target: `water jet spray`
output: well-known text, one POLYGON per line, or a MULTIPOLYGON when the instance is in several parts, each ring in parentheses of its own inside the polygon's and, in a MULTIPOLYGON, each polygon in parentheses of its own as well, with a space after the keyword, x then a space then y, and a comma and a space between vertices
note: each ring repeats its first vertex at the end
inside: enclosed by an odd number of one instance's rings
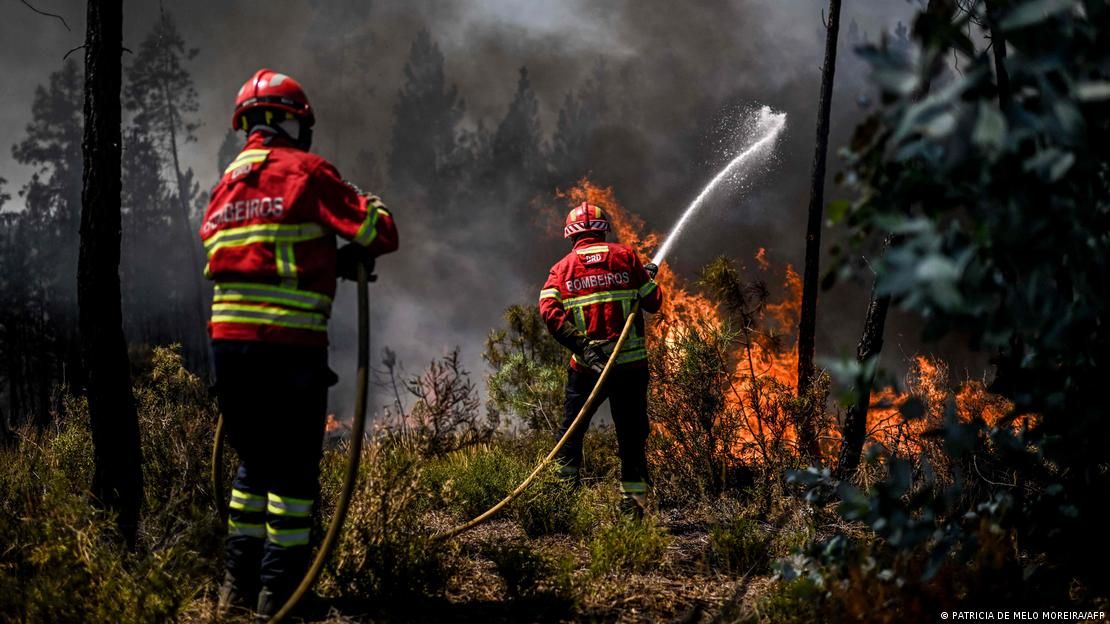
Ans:
POLYGON ((755 142, 733 159, 713 178, 705 186, 683 213, 653 257, 651 262, 657 265, 661 264, 688 222, 717 187, 724 181, 743 177, 743 173, 772 154, 775 142, 785 128, 786 120, 786 113, 777 113, 765 106, 759 110, 751 131, 755 142))

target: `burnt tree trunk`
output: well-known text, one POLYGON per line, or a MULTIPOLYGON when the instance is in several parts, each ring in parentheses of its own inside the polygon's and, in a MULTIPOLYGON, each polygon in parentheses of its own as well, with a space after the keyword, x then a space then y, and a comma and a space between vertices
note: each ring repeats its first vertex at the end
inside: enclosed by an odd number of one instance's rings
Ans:
MULTIPOLYGON (((837 478, 849 479, 858 469, 866 436, 866 425, 876 368, 870 366, 870 372, 859 380, 856 390, 857 400, 846 413, 842 431, 842 443, 836 470, 837 478)), ((877 296, 878 277, 876 276, 872 289, 861 338, 857 346, 857 361, 862 365, 867 365, 872 358, 877 358, 881 353, 887 315, 891 302, 890 295, 877 296)), ((933 77, 944 65, 935 58, 931 68, 913 96, 919 102, 929 93, 933 77)), ((952 10, 950 6, 937 0, 929 0, 925 13, 940 13, 952 10)), ((883 242, 880 255, 884 255, 896 238, 889 236, 883 242)))
POLYGON ((122 0, 88 0, 87 15, 83 155, 84 161, 78 273, 78 300, 81 350, 87 372, 87 389, 95 462, 92 492, 98 502, 116 513, 120 529, 129 543, 134 543, 143 492, 140 439, 136 409, 131 387, 130 368, 122 325, 121 290, 119 271, 121 236, 121 112, 122 0))
POLYGON ((996 83, 1000 107, 1004 113, 1009 109, 1010 95, 1010 88, 1008 72, 1005 66, 1007 55, 1006 44, 998 24, 1001 11, 1005 8, 1006 4, 1005 0, 985 0, 987 23, 991 42, 996 78, 996 83))
MULTIPOLYGON (((866 314, 861 338, 857 346, 857 360, 866 367, 867 373, 859 380, 856 390, 856 401, 847 411, 842 431, 842 443, 836 470, 837 477, 843 479, 850 478, 858 468, 866 435, 866 424, 874 378, 875 366, 868 366, 873 357, 877 359, 882 349, 886 318, 892 298, 888 295, 877 296, 878 281, 877 277, 872 288, 870 300, 866 314)), ((891 242, 889 236, 883 244, 884 253, 891 242)))
MULTIPOLYGON (((814 362, 817 303, 819 280, 821 241, 828 142, 841 6, 841 0, 829 0, 825 53, 818 107, 815 149, 811 175, 811 190, 808 210, 802 296, 798 343, 798 396, 803 398, 809 395, 816 373, 814 362)), ((799 424, 799 441, 803 458, 816 459, 819 455, 815 413, 817 405, 809 405, 799 424)))

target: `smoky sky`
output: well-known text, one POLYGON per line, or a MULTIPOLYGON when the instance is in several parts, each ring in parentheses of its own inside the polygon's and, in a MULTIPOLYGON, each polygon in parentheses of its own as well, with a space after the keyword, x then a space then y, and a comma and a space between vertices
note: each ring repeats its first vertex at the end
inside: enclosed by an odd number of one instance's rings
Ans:
MULTIPOLYGON (((380 165, 387 162, 394 106, 411 44, 418 30, 427 29, 444 54, 447 81, 457 85, 466 107, 464 128, 496 127, 514 94, 519 68, 526 67, 539 101, 542 130, 550 140, 565 94, 582 86, 599 63, 605 66, 606 88, 614 113, 602 154, 614 162, 612 181, 618 197, 653 230, 665 231, 730 154, 729 129, 739 112, 766 104, 789 115, 776 164, 741 197, 724 195, 711 201, 669 259, 683 277, 694 278, 699 267, 722 253, 747 261, 763 246, 779 273, 768 281, 781 284, 781 269, 788 263, 800 268, 824 40, 822 0, 749 0, 686 2, 655 0, 605 0, 325 1, 201 0, 162 3, 175 16, 186 43, 200 51, 189 67, 199 93, 201 126, 184 150, 184 162, 207 188, 217 177, 216 153, 228 127, 235 90, 260 66, 289 73, 305 85, 317 113, 315 149, 356 182, 363 173, 360 154, 372 153, 380 165)), ((487 331, 500 323, 502 310, 509 304, 534 302, 548 267, 564 247, 557 237, 529 246, 534 256, 509 261, 502 255, 482 252, 496 242, 536 233, 507 219, 460 222, 454 232, 436 231, 386 197, 401 230, 402 250, 379 261, 379 279, 372 292, 374 350, 389 344, 412 371, 457 344, 480 386, 485 369, 479 358, 487 331)), ((12 160, 10 146, 24 136, 34 89, 62 65, 63 54, 83 41, 85 3, 74 0, 32 0, 36 7, 65 16, 72 31, 12 0, 0 9, 4 80, 0 95, 0 127, 4 128, 0 171, 13 195, 32 173, 12 160)), ((830 146, 828 199, 844 193, 831 182, 840 165, 835 153, 867 111, 860 105, 870 94, 864 66, 851 49, 866 38, 873 41, 908 21, 919 4, 888 0, 859 0, 844 3, 830 146)), ((866 287, 849 284, 821 295, 818 355, 846 355, 854 351, 867 299, 866 287)), ((353 360, 353 296, 341 288, 333 324, 334 366, 345 378, 353 360)), ((158 15, 159 2, 125 2, 125 46, 135 49, 158 15)), ((887 342, 893 361, 919 349, 914 320, 900 315, 892 321, 887 342)), ((20 209, 17 195, 5 209, 20 209)), ((826 246, 838 236, 826 231, 826 246)))

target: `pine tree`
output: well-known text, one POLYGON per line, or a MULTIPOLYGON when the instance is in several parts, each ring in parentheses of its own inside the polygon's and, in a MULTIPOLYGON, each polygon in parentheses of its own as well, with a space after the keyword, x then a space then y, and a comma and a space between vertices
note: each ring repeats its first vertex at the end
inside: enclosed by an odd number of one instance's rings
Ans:
POLYGON ((82 96, 81 75, 76 62, 67 61, 60 70, 51 74, 47 86, 36 88, 32 106, 32 119, 26 129, 26 137, 12 148, 16 162, 35 167, 33 176, 20 192, 26 204, 25 219, 35 233, 34 252, 43 259, 44 267, 54 268, 27 278, 46 281, 51 291, 51 297, 60 303, 72 300, 75 294, 72 278, 76 268, 81 186, 82 96))
MULTIPOLYGON (((182 289, 182 309, 192 309, 193 316, 178 333, 183 342, 189 346, 193 362, 204 368, 207 355, 202 328, 206 318, 201 271, 203 258, 198 237, 195 233, 192 208, 199 191, 192 170, 183 170, 180 159, 181 144, 196 141, 194 133, 199 125, 195 120, 199 107, 196 89, 185 65, 197 56, 199 50, 187 47, 171 14, 163 9, 151 31, 141 43, 134 60, 129 67, 128 80, 123 92, 125 108, 133 112, 132 122, 135 132, 144 136, 156 147, 168 170, 170 180, 175 189, 172 202, 177 204, 176 226, 177 238, 168 248, 185 251, 183 257, 168 257, 161 261, 175 264, 181 274, 190 276, 188 287, 182 289)), ((165 240, 164 234, 152 232, 151 236, 160 236, 165 240)))
POLYGON ((404 70, 405 81, 394 107, 394 123, 389 161, 390 182, 404 197, 426 198, 434 213, 442 213, 450 199, 453 181, 457 181, 460 168, 457 129, 465 108, 455 85, 448 87, 444 72, 444 56, 427 30, 421 30, 413 42, 404 70))
POLYGON ((566 186, 590 173, 592 166, 592 147, 597 129, 608 121, 610 114, 610 107, 605 89, 606 82, 606 65, 598 62, 589 78, 576 90, 567 93, 559 113, 556 130, 552 140, 551 152, 552 180, 555 186, 566 186))
POLYGON ((76 282, 82 179, 81 160, 83 91, 81 72, 76 62, 70 60, 50 76, 46 86, 37 87, 32 104, 32 121, 27 125, 25 137, 12 148, 16 162, 34 167, 32 178, 19 192, 25 209, 5 217, 4 271, 10 278, 4 286, 2 306, 8 352, 2 366, 8 381, 8 396, 14 419, 30 417, 40 426, 46 425, 54 409, 52 389, 64 381, 72 390, 83 385, 83 373, 76 332, 76 282))
POLYGON ((505 199, 512 203, 518 210, 523 210, 527 199, 546 178, 542 132, 538 117, 538 101, 529 81, 527 68, 523 67, 519 71, 519 79, 516 91, 505 118, 501 121, 494 134, 491 147, 490 172, 505 199))

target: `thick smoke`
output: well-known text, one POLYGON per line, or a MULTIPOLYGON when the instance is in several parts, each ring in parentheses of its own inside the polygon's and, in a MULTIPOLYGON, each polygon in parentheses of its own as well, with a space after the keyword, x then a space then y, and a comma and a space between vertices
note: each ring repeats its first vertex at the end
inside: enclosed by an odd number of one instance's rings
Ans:
MULTIPOLYGON (((685 3, 640 0, 537 2, 526 0, 470 0, 458 2, 202 0, 168 4, 188 44, 200 50, 189 68, 200 92, 202 126, 183 156, 204 186, 216 181, 216 154, 226 133, 231 102, 240 83, 263 65, 292 74, 307 86, 318 116, 315 148, 363 187, 383 180, 403 68, 415 35, 425 28, 443 52, 447 81, 457 85, 465 102, 464 129, 492 128, 504 117, 516 87, 519 68, 526 67, 539 102, 539 119, 549 140, 566 94, 599 79, 611 112, 590 146, 591 166, 652 229, 663 231, 730 154, 726 128, 738 110, 764 104, 787 113, 790 121, 777 166, 743 198, 743 210, 726 193, 711 201, 668 260, 682 275, 693 276, 699 267, 721 253, 748 260, 762 246, 774 265, 801 264, 816 104, 824 42, 822 0, 735 0, 731 2, 685 3)), ((538 234, 542 230, 508 206, 482 206, 432 227, 417 209, 390 200, 401 230, 402 251, 381 260, 372 296, 374 350, 391 345, 412 372, 458 344, 472 373, 485 373, 480 354, 487 330, 498 324, 506 305, 533 301, 547 269, 564 249, 561 239, 538 234)), ((32 89, 61 66, 61 55, 82 42, 84 2, 40 0, 36 6, 65 16, 73 32, 15 3, 6 3, 0 32, 6 44, 0 114, 9 142, 15 142, 29 116, 32 89)), ((831 150, 843 145, 864 112, 857 101, 869 93, 862 65, 850 49, 866 37, 874 40, 908 19, 915 5, 887 0, 865 0, 844 6, 833 116, 831 150)), ((867 296, 864 288, 846 287, 821 296, 818 353, 841 355, 851 352, 858 335, 867 296)), ((353 360, 353 288, 341 288, 333 330, 333 365, 345 378, 353 360)), ((126 3, 125 45, 136 46, 158 16, 158 2, 126 3)), ((30 175, 0 151, 0 175, 16 190, 30 175)), ((888 343, 895 355, 904 339, 912 353, 914 332, 897 318, 888 343)), ((348 389, 344 383, 332 397, 342 408, 348 389)), ((839 167, 832 158, 830 178, 839 167)))

